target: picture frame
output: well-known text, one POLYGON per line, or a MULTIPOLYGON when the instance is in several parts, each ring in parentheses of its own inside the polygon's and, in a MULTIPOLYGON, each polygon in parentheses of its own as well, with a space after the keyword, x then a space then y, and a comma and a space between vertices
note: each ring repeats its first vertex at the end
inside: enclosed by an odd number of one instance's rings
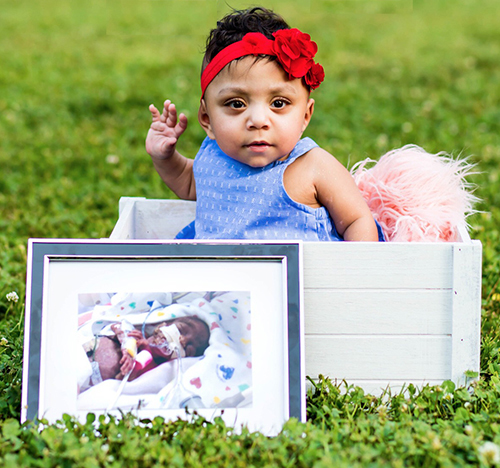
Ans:
POLYGON ((232 427, 245 427, 270 435, 277 434, 286 420, 293 417, 305 422, 305 388, 302 289, 302 242, 224 241, 131 241, 71 239, 30 239, 28 245, 27 286, 21 421, 44 418, 53 423, 66 413, 83 420, 89 412, 119 415, 124 411, 131 411, 141 418, 163 417, 168 420, 188 417, 192 410, 209 420, 219 416, 232 427), (132 379, 139 366, 137 357, 134 362, 132 376, 114 372, 127 354, 120 336, 136 336, 136 352, 151 351, 153 369, 132 379), (201 331, 189 335, 183 322, 200 318, 211 332, 202 355, 192 353, 186 339, 190 336, 203 336, 201 331), (177 334, 178 351, 187 352, 186 358, 165 358, 169 363, 157 359, 156 338, 160 336, 161 346, 170 346, 166 327, 173 328, 177 334), (167 366, 172 379, 160 390, 144 384, 147 378, 159 385, 152 373, 164 376, 167 366), (154 322, 154 314, 163 315, 166 321, 154 322), (125 335, 120 330, 132 327, 125 335))

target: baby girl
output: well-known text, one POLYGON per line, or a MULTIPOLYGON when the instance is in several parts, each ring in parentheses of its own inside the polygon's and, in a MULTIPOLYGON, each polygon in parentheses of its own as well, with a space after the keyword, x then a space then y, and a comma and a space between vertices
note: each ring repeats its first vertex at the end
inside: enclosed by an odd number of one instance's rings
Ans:
POLYGON ((210 33, 202 65, 201 92, 198 120, 207 135, 194 161, 181 155, 176 144, 188 125, 185 114, 178 115, 175 105, 169 100, 165 101, 162 112, 151 104, 152 123, 146 139, 146 147, 161 178, 180 198, 197 201, 195 222, 179 233, 178 238, 279 239, 371 241, 384 239, 351 175, 339 161, 309 138, 301 138, 313 115, 315 101, 311 97, 311 91, 317 88, 324 79, 323 67, 313 60, 318 48, 308 34, 292 28, 278 15, 261 7, 232 13, 223 18, 210 33))

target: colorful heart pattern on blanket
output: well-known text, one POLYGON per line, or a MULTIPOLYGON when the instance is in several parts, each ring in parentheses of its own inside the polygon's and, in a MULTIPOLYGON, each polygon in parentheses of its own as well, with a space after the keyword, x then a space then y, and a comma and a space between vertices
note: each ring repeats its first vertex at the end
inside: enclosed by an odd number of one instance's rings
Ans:
MULTIPOLYGON (((185 301, 173 300, 172 293, 138 293, 116 294, 111 300, 111 304, 95 309, 92 320, 88 324, 93 334, 102 333, 112 324, 124 318, 137 328, 144 324, 153 325, 174 318, 186 316, 196 316, 206 322, 210 330, 209 346, 200 360, 185 370, 182 380, 183 387, 192 391, 201 399, 205 408, 216 407, 220 403, 226 408, 241 404, 242 399, 246 407, 252 403, 244 398, 251 398, 248 392, 242 397, 242 392, 252 388, 252 377, 251 300, 249 291, 232 291, 228 292, 193 292, 185 293, 185 301)), ((153 398, 150 405, 157 404, 153 398)), ((168 384, 163 390, 168 391, 168 384)))
POLYGON ((219 376, 223 378, 222 379, 226 380, 230 380, 232 377, 234 373, 235 369, 232 367, 227 367, 222 365, 218 368, 219 376))
POLYGON ((197 389, 201 388, 202 385, 201 380, 199 377, 195 378, 190 380, 190 384, 195 386, 197 389))
POLYGON ((210 346, 205 352, 203 361, 187 370, 185 378, 188 382, 199 377, 204 385, 198 389, 197 393, 207 407, 213 406, 218 401, 224 403, 242 392, 252 387, 252 364, 251 313, 250 292, 227 292, 214 298, 210 301, 206 301, 199 307, 203 301, 192 301, 191 305, 198 309, 197 313, 199 317, 206 320, 211 330, 210 346))

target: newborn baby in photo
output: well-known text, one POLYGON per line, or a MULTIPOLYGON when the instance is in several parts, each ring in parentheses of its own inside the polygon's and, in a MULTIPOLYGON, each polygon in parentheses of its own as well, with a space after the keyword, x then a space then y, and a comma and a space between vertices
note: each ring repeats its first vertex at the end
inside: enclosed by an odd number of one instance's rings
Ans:
POLYGON ((177 318, 163 322, 157 325, 147 339, 140 330, 135 329, 128 331, 124 330, 121 323, 116 323, 111 326, 115 336, 99 336, 91 349, 86 349, 89 359, 98 365, 99 376, 97 373, 95 364, 92 379, 92 385, 96 384, 103 380, 114 379, 122 380, 130 372, 129 380, 133 380, 153 368, 165 362, 181 357, 197 357, 203 355, 209 343, 210 333, 208 326, 204 321, 195 316, 177 318))

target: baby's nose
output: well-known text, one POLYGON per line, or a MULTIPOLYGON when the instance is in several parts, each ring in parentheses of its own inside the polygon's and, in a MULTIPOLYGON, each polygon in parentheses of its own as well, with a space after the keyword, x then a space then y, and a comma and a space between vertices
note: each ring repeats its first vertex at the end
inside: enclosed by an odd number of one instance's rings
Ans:
POLYGON ((264 106, 260 105, 254 105, 248 110, 250 110, 248 119, 247 124, 249 128, 264 128, 269 126, 269 113, 268 109, 264 106))

